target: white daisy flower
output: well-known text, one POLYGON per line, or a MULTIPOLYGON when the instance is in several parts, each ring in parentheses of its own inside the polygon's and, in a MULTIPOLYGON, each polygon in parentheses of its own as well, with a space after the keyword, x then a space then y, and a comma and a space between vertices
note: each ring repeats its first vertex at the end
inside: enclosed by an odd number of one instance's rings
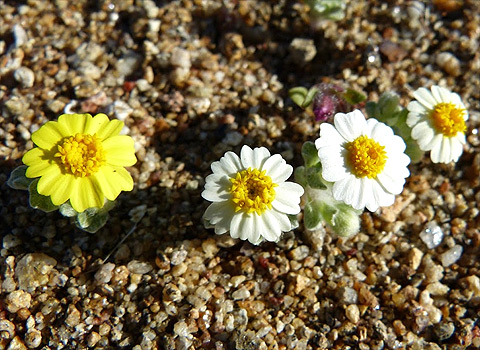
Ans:
POLYGON ((373 212, 380 206, 388 206, 393 204, 395 195, 402 192, 405 180, 409 175, 408 165, 410 161, 409 157, 404 153, 406 146, 402 138, 395 135, 390 127, 374 119, 366 120, 361 111, 355 110, 347 114, 337 113, 334 118, 334 126, 324 122, 320 127, 320 137, 315 143, 322 166, 322 177, 327 181, 333 183, 332 191, 335 199, 342 201, 358 210, 368 209, 373 212))
POLYGON ((416 100, 409 103, 407 108, 409 112, 407 119, 407 125, 412 128, 412 138, 416 140, 421 150, 426 151, 431 151, 430 155, 433 163, 447 163, 458 160, 463 151, 463 145, 466 141, 465 135, 466 127, 465 121, 468 119, 468 112, 459 95, 439 86, 432 86, 430 91, 425 88, 420 88, 415 91, 413 95, 416 100))
POLYGON ((264 240, 278 242, 282 232, 290 231, 293 227, 288 215, 297 215, 300 211, 300 198, 304 192, 303 188, 298 184, 286 181, 291 175, 294 169, 278 154, 271 156, 269 151, 263 147, 252 149, 246 145, 241 148, 240 159, 234 152, 228 152, 218 161, 212 163, 211 167, 213 174, 207 176, 204 190, 201 195, 205 199, 212 202, 203 215, 207 228, 215 227, 215 234, 223 234, 230 230, 231 237, 246 240, 254 244, 258 244, 264 240))

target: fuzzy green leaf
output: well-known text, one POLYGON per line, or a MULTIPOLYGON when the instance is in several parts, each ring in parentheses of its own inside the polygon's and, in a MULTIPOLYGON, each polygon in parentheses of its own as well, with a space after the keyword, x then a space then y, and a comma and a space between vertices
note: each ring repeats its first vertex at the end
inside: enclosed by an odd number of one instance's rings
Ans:
POLYGON ((27 166, 25 165, 21 165, 16 168, 12 171, 8 180, 7 183, 8 186, 14 189, 23 190, 28 190, 28 189, 30 185, 34 180, 35 179, 27 178, 25 174, 26 174, 27 166))
POLYGON ((307 180, 305 174, 305 167, 303 166, 302 166, 295 168, 294 173, 294 175, 295 181, 303 187, 307 186, 307 180))
POLYGON ((302 156, 304 160, 306 168, 311 167, 319 163, 320 161, 318 155, 318 151, 314 143, 309 141, 308 141, 303 144, 301 151, 302 156))
POLYGON ((304 87, 295 87, 291 89, 290 89, 288 93, 293 102, 299 106, 302 107, 308 92, 308 90, 304 87))
POLYGON ((312 187, 314 189, 326 189, 326 186, 323 178, 322 177, 322 168, 320 163, 319 163, 315 165, 315 166, 307 168, 305 173, 308 186, 312 187))
POLYGON ((319 90, 314 86, 308 90, 308 92, 301 106, 303 108, 307 108, 312 102, 315 96, 319 90))
POLYGON ((30 184, 28 188, 29 192, 29 200, 31 208, 39 209, 45 212, 51 212, 58 209, 58 206, 53 204, 50 197, 39 194, 37 190, 38 179, 34 179, 30 184))
POLYGON ((350 88, 349 87, 343 95, 344 100, 348 103, 352 105, 355 105, 360 103, 366 100, 366 96, 363 94, 353 89, 350 88))
POLYGON ((287 215, 290 221, 291 225, 291 230, 298 228, 299 224, 297 215, 287 215))
POLYGON ((59 206, 59 211, 63 216, 68 217, 73 217, 77 215, 78 213, 69 203, 68 201, 59 206))
POLYGON ((318 208, 317 202, 313 201, 313 202, 308 203, 305 205, 304 212, 304 223, 305 227, 309 230, 313 230, 317 229, 322 225, 323 219, 320 211, 318 208))
POLYGON ((336 206, 337 212, 332 217, 332 219, 329 225, 334 232, 339 236, 345 237, 349 237, 354 235, 358 233, 360 228, 360 219, 359 214, 361 213, 350 206, 342 203, 336 206))
POLYGON ((90 233, 94 233, 104 226, 108 220, 109 216, 108 211, 102 209, 94 208, 90 208, 79 214, 76 217, 76 225, 81 229, 90 233))

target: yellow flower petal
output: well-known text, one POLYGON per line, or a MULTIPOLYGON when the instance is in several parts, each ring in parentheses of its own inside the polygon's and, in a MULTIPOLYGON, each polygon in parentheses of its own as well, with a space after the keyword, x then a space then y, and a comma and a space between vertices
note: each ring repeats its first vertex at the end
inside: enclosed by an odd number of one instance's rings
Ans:
POLYGON ((31 178, 39 177, 48 172, 49 172, 49 168, 53 166, 57 166, 56 162, 49 161, 49 153, 42 149, 37 147, 37 148, 32 149, 25 154, 22 159, 23 163, 28 166, 26 173, 26 177, 31 178))
POLYGON ((117 120, 111 120, 105 128, 101 129, 97 135, 99 138, 104 139, 119 135, 119 134, 125 124, 121 121, 117 120))
POLYGON ((75 180, 74 176, 69 174, 62 175, 64 176, 59 176, 57 181, 55 184, 56 189, 51 195, 52 203, 56 205, 60 205, 66 202, 71 196, 72 191, 75 189, 73 183, 75 180))
POLYGON ((54 121, 49 121, 32 134, 32 141, 39 147, 48 150, 50 150, 63 138, 70 135, 64 125, 54 121))
POLYGON ((104 204, 104 196, 102 192, 94 182, 92 177, 85 177, 81 178, 75 178, 74 182, 76 185, 73 191, 70 198, 70 203, 73 208, 78 212, 82 212, 86 209, 96 207, 101 208, 104 204))
POLYGON ((66 130, 68 130, 69 135, 74 135, 78 133, 84 133, 85 128, 88 123, 92 118, 90 114, 64 114, 59 116, 58 122, 63 125, 66 130))
POLYGON ((97 186, 102 189, 102 191, 106 198, 112 201, 116 199, 122 190, 120 186, 113 180, 110 169, 108 167, 104 167, 99 171, 92 177, 93 181, 97 181, 97 186))
POLYGON ((102 130, 107 127, 109 121, 108 117, 104 114, 101 113, 96 115, 92 118, 89 114, 90 118, 87 119, 87 122, 85 126, 84 133, 92 135, 97 134, 97 138, 98 137, 98 133, 102 130))
POLYGON ((102 144, 107 157, 106 162, 111 165, 120 166, 131 166, 135 164, 137 160, 135 156, 134 141, 130 136, 124 135, 118 135, 109 138, 103 141, 102 144))
POLYGON ((119 167, 105 166, 93 176, 98 186, 103 192, 106 198, 112 201, 117 198, 121 191, 131 191, 133 188, 133 180, 130 174, 123 167, 119 167))
POLYGON ((61 173, 61 169, 58 167, 51 166, 46 173, 41 176, 38 183, 37 188, 38 193, 47 196, 51 196, 57 189, 57 184, 61 179, 65 175, 61 173))
POLYGON ((25 175, 28 178, 35 178, 43 176, 48 173, 52 171, 52 168, 59 168, 57 164, 43 161, 42 162, 38 162, 31 165, 27 168, 25 175))

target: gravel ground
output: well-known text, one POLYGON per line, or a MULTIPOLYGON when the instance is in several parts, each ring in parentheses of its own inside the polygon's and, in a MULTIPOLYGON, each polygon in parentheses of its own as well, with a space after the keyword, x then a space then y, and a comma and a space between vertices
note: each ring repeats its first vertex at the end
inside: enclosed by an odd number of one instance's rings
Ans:
POLYGON ((345 20, 309 25, 308 8, 300 1, 288 0, 79 1, 55 0, 0 1, 0 199, 2 243, 0 266, 0 349, 259 349, 462 349, 480 347, 480 235, 477 203, 480 199, 480 105, 480 5, 478 0, 392 1, 348 0, 345 20), (208 204, 200 196, 211 162, 219 159, 227 149, 238 152, 243 144, 268 147, 272 153, 281 153, 291 165, 301 166, 300 150, 304 141, 318 138, 319 125, 288 98, 288 89, 300 85, 308 87, 323 81, 337 83, 362 91, 375 102, 383 91, 397 91, 404 106, 418 87, 439 84, 459 93, 470 111, 465 152, 457 164, 433 165, 428 157, 409 167, 412 175, 393 206, 362 215, 362 232, 350 239, 336 238, 328 231, 307 232, 302 226, 286 234, 278 244, 266 243, 258 247, 204 230, 201 217, 208 204), (31 146, 30 133, 64 112, 101 112, 125 121, 128 133, 135 139, 138 163, 130 169, 136 185, 134 191, 121 194, 106 226, 95 234, 84 233, 57 212, 47 214, 29 208, 27 192, 12 190, 4 182, 31 146), (459 3, 457 11, 448 5, 459 3))

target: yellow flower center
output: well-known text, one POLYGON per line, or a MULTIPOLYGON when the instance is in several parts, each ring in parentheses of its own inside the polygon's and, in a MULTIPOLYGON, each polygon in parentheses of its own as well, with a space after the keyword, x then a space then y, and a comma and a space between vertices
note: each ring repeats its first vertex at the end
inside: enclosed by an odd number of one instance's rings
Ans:
POLYGON ((381 145, 374 140, 364 135, 362 135, 351 142, 346 144, 347 156, 347 160, 352 169, 352 173, 359 178, 367 177, 370 178, 374 178, 383 171, 387 158, 385 147, 381 145))
POLYGON ((231 178, 232 185, 230 189, 232 196, 232 200, 235 206, 235 211, 245 210, 249 214, 255 212, 259 215, 263 213, 267 208, 271 210, 271 204, 275 197, 275 192, 274 187, 279 185, 272 183, 271 177, 266 175, 266 171, 261 171, 257 169, 248 168, 248 169, 238 172, 235 178, 231 178))
POLYGON ((466 132, 466 124, 464 118, 465 110, 461 108, 457 108, 457 106, 452 103, 442 103, 437 104, 431 114, 432 121, 434 126, 437 131, 448 137, 453 137, 459 132, 466 132))
POLYGON ((82 134, 78 133, 74 136, 65 138, 62 143, 58 145, 58 150, 55 156, 59 158, 60 163, 64 166, 65 171, 70 173, 77 177, 82 177, 89 176, 97 172, 101 166, 105 163, 105 153, 103 149, 101 141, 94 135, 82 134))

